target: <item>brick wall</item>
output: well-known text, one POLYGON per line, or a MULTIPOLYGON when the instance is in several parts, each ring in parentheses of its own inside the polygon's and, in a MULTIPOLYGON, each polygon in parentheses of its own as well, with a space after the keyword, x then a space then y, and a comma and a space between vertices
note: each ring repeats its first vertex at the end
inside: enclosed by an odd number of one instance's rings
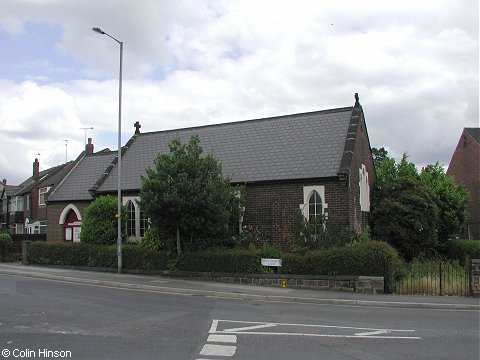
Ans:
POLYGON ((312 180, 307 181, 285 182, 266 183, 248 184, 246 188, 245 201, 245 213, 243 221, 243 225, 258 229, 264 237, 274 245, 282 248, 286 246, 292 238, 298 236, 295 232, 293 220, 293 213, 295 209, 299 209, 304 200, 303 187, 308 186, 321 185, 325 186, 325 201, 329 207, 326 210, 330 218, 341 219, 347 219, 347 207, 346 203, 347 193, 347 188, 345 184, 340 183, 338 179, 320 179, 316 181, 312 180))
POLYGON ((63 233, 63 225, 59 224, 60 216, 65 207, 70 204, 74 204, 78 209, 81 213, 83 219, 85 209, 91 202, 55 202, 51 203, 47 206, 47 241, 63 241, 64 238, 63 233))
MULTIPOLYGON (((470 200, 467 209, 470 215, 466 224, 469 228, 471 238, 476 239, 480 239, 480 146, 472 136, 464 129, 451 160, 447 171, 447 175, 453 176, 456 181, 465 185, 470 193, 470 200)), ((469 236, 465 228, 462 236, 469 236)))
POLYGON ((358 115, 358 121, 356 123, 356 135, 353 155, 349 171, 350 171, 349 187, 348 196, 348 210, 349 224, 358 231, 365 229, 368 225, 369 213, 361 211, 360 203, 359 170, 363 164, 364 165, 368 174, 370 193, 373 189, 373 184, 375 180, 375 172, 368 135, 366 126, 361 109, 357 109, 352 115, 358 115))

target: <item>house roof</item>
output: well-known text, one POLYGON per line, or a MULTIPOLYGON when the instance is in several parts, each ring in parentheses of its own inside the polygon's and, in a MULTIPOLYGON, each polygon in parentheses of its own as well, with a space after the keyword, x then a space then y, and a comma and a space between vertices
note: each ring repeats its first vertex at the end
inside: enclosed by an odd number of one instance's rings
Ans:
MULTIPOLYGON (((211 154, 222 163, 223 172, 235 183, 334 177, 338 174, 344 154, 348 130, 355 106, 336 109, 229 123, 139 134, 133 136, 122 156, 122 190, 138 190, 141 185, 141 176, 145 174, 145 168, 154 166, 154 161, 159 153, 165 153, 169 151, 168 145, 176 136, 186 143, 192 135, 198 135, 205 154, 211 154)), ((116 165, 97 187, 97 192, 111 192, 117 189, 117 169, 116 165)))
POLYGON ((19 185, 19 189, 16 193, 16 195, 22 195, 27 193, 31 191, 32 189, 37 188, 56 185, 62 179, 73 164, 73 162, 68 162, 39 172, 38 178, 31 177, 19 185))
POLYGON ((54 201, 89 200, 93 199, 88 190, 92 187, 108 166, 114 159, 117 153, 109 151, 103 151, 93 154, 85 155, 77 161, 76 165, 73 168, 60 184, 52 191, 48 199, 49 202, 54 201))
POLYGON ((480 128, 465 128, 465 132, 466 130, 476 141, 476 142, 480 144, 480 128))
POLYGON ((10 197, 15 195, 15 194, 20 188, 19 186, 9 185, 5 185, 2 194, 2 196, 0 196, 0 199, 10 197))

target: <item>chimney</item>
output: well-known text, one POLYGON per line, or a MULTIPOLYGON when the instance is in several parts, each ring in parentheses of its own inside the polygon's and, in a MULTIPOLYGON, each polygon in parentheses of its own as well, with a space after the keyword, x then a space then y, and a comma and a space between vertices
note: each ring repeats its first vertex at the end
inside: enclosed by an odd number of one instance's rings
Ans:
POLYGON ((35 158, 35 162, 33 164, 33 178, 36 179, 39 177, 39 163, 38 158, 35 158))
POLYGON ((94 145, 92 143, 92 138, 88 138, 88 144, 86 146, 86 154, 93 154, 94 150, 94 145))
POLYGON ((7 180, 4 178, 2 182, 3 182, 3 185, 6 185, 7 184, 7 180))

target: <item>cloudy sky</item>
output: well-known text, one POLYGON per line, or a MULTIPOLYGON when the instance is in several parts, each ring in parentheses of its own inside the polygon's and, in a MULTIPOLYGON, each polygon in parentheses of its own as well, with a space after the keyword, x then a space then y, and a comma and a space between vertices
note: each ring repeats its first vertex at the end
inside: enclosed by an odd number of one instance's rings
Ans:
POLYGON ((478 0, 331 1, 233 0, 0 0, 0 179, 6 178, 9 184, 19 183, 31 175, 33 159, 39 156, 42 169, 75 159, 83 149, 85 134, 93 139, 96 149, 117 149, 119 44, 111 39, 93 32, 91 28, 96 25, 124 43, 124 63, 122 144, 134 133, 133 123, 139 121, 144 132, 236 121, 354 105, 354 93, 358 91, 365 115, 372 147, 386 147, 392 156, 399 157, 406 151, 417 165, 439 162, 447 166, 463 127, 479 127, 479 17, 478 0))

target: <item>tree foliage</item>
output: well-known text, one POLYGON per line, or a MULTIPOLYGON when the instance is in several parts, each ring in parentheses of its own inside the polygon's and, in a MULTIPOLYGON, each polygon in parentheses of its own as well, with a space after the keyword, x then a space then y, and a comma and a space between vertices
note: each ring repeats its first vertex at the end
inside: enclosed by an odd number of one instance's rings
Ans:
MULTIPOLYGON (((117 197, 109 195, 96 198, 85 210, 85 215, 82 224, 82 229, 80 234, 80 238, 82 242, 97 244, 115 244, 117 241, 117 219, 116 217, 118 204, 117 203, 117 197)), ((122 239, 126 238, 124 222, 126 214, 126 210, 123 206, 122 211, 122 239)))
POLYGON ((238 220, 241 198, 239 194, 241 188, 230 185, 229 179, 223 176, 221 164, 211 155, 204 156, 198 136, 192 136, 188 143, 182 143, 177 137, 169 145, 169 153, 157 155, 154 168, 148 168, 142 182, 140 193, 140 205, 152 222, 162 233, 177 237, 177 253, 181 252, 180 238, 188 238, 193 247, 200 242, 215 239, 224 239, 230 234, 229 223, 234 219, 238 220))
POLYGON ((377 180, 372 193, 372 205, 371 222, 372 234, 375 238, 388 241, 397 248, 404 258, 410 260, 415 257, 431 257, 444 254, 448 238, 457 231, 459 226, 466 218, 467 193, 463 186, 456 184, 451 178, 446 176, 442 167, 438 164, 427 166, 419 173, 415 165, 409 161, 406 153, 398 164, 386 154, 384 158, 376 164, 376 170, 377 180))
POLYGON ((467 207, 469 195, 465 187, 455 182, 453 178, 446 175, 442 166, 438 163, 426 166, 420 174, 420 178, 421 182, 434 191, 437 197, 437 205, 439 208, 439 226, 438 233, 440 241, 445 241, 453 234, 457 232, 460 226, 466 221, 468 216, 467 207))

